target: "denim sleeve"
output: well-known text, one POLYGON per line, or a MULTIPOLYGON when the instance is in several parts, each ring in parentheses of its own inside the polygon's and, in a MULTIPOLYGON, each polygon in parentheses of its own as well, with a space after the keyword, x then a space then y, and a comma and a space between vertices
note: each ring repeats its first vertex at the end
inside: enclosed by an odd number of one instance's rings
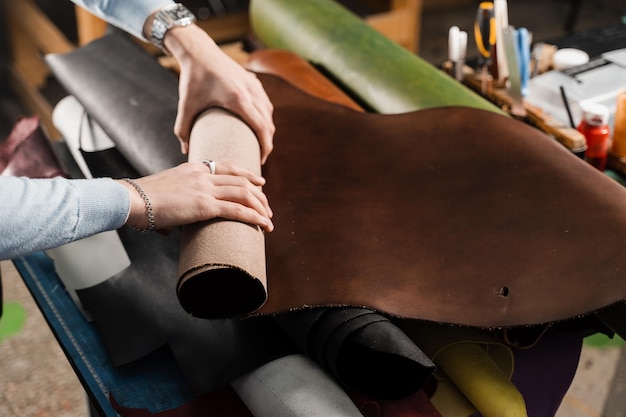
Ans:
POLYGON ((151 13, 160 8, 175 3, 171 0, 71 0, 76 4, 82 7, 111 24, 133 35, 142 40, 146 40, 142 33, 144 22, 151 13))
POLYGON ((130 195, 124 186, 109 178, 72 180, 60 178, 50 179, 34 179, 11 177, 0 177, 0 260, 8 259, 65 244, 103 231, 114 230, 125 224, 130 210, 130 195))

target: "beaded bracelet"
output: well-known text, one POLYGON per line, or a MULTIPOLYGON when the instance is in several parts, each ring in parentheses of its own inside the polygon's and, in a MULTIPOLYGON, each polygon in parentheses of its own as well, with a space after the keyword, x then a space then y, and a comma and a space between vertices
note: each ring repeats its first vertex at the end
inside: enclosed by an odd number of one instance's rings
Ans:
POLYGON ((151 231, 155 229, 155 220, 154 211, 151 203, 147 195, 143 189, 133 180, 129 178, 124 178, 121 180, 125 181, 134 187, 143 200, 145 205, 147 217, 148 217, 148 229, 143 229, 132 226, 135 229, 141 232, 147 232, 151 231))

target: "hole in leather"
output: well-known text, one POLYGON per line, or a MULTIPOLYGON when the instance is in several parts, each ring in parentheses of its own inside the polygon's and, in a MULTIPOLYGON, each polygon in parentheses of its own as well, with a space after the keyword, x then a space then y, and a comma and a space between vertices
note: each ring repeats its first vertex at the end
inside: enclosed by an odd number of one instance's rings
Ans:
POLYGON ((501 289, 496 292, 496 296, 497 295, 504 297, 508 297, 509 293, 510 292, 509 287, 505 286, 504 285, 501 289))

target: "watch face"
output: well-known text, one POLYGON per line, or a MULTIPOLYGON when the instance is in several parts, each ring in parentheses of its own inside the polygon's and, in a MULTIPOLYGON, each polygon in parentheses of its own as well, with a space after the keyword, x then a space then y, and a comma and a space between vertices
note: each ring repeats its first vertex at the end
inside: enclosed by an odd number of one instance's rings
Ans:
POLYGON ((153 23, 153 26, 152 31, 156 33, 162 33, 167 30, 167 25, 166 27, 165 23, 159 20, 155 20, 153 23))
POLYGON ((181 20, 188 19, 192 17, 191 13, 185 8, 183 7, 177 7, 176 9, 172 10, 172 14, 175 20, 181 20))
POLYGON ((170 9, 166 9, 168 16, 173 22, 183 24, 189 24, 195 19, 193 14, 186 8, 182 5, 178 4, 176 6, 170 9))
POLYGON ((153 21, 151 32, 151 40, 158 48, 163 48, 163 38, 169 29, 175 26, 185 26, 189 25, 195 21, 195 16, 181 4, 174 4, 163 9, 157 13, 153 21))

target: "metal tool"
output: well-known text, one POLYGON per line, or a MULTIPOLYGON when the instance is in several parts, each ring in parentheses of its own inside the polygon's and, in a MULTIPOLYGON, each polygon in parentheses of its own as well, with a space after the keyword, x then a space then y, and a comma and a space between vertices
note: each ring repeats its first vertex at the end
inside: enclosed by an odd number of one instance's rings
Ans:
POLYGON ((499 81, 504 82, 508 76, 508 67, 503 42, 501 41, 502 37, 502 30, 509 26, 508 17, 508 4, 507 0, 494 0, 494 11, 496 22, 496 53, 497 77, 499 81))
POLYGON ((494 2, 484 1, 479 4, 475 22, 474 23, 474 35, 479 54, 478 64, 481 69, 481 88, 483 96, 487 92, 488 72, 488 67, 491 63, 492 59, 492 49, 496 42, 496 24, 494 12, 494 2))

